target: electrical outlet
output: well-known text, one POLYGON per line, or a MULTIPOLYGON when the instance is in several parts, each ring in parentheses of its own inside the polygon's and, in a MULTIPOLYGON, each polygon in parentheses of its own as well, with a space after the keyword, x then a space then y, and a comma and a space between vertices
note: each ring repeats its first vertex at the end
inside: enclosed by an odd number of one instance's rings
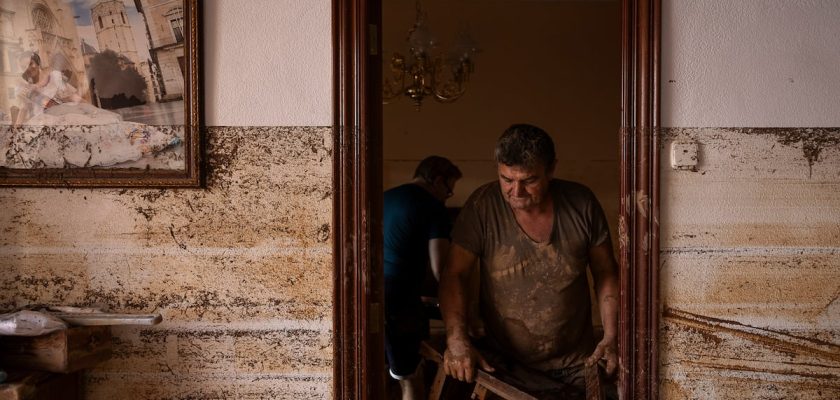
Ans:
POLYGON ((679 140, 671 143, 671 165, 673 169, 680 170, 696 170, 699 160, 699 154, 698 145, 695 141, 679 140))

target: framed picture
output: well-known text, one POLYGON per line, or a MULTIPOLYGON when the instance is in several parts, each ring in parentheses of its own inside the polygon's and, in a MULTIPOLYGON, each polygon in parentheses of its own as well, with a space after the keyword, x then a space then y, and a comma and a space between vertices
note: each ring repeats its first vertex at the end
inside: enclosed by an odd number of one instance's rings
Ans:
POLYGON ((199 0, 0 0, 0 181, 0 186, 113 187, 196 187, 201 185, 199 66, 199 0))

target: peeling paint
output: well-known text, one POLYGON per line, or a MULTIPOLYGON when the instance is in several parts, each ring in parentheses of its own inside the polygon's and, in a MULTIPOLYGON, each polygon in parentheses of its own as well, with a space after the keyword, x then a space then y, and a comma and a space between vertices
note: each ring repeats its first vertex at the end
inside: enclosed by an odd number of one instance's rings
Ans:
POLYGON ((621 249, 626 249, 629 244, 629 237, 626 217, 623 215, 619 215, 618 234, 618 239, 619 245, 621 249))
POLYGON ((642 217, 643 218, 647 219, 649 214, 650 206, 650 199, 647 193, 638 190, 635 194, 635 201, 637 210, 642 217))

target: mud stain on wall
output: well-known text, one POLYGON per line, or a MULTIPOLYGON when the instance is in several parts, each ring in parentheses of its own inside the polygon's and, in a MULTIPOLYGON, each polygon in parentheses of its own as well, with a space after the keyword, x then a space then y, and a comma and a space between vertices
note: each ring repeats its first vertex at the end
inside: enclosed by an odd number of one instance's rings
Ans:
MULTIPOLYGON (((759 172, 766 162, 772 162, 777 157, 786 153, 775 145, 781 145, 799 153, 799 161, 808 167, 810 179, 815 165, 828 162, 829 171, 834 178, 839 171, 832 165, 840 163, 840 128, 662 128, 662 154, 667 156, 670 143, 678 139, 697 141, 700 145, 701 153, 701 163, 698 167, 699 172, 703 173, 702 168, 703 164, 713 169, 724 166, 755 167, 753 172, 759 172), (714 156, 713 152, 721 152, 732 160, 728 163, 702 163, 703 157, 714 156)), ((787 170, 797 164, 787 164, 775 163, 768 169, 772 173, 787 170)), ((671 160, 663 159, 662 166, 668 166, 671 160)))
POLYGON ((772 135, 777 137, 778 142, 784 145, 801 147, 803 155, 808 162, 809 168, 809 177, 814 164, 820 161, 820 157, 824 149, 840 147, 840 128, 803 128, 789 129, 767 128, 742 128, 735 131, 743 134, 772 135))
POLYGON ((670 308, 664 314, 662 351, 671 356, 667 362, 663 362, 663 385, 674 399, 699 398, 836 398, 840 393, 840 362, 838 358, 838 345, 800 336, 787 332, 755 327, 735 321, 723 320, 670 308))
POLYGON ((332 207, 331 127, 263 128, 218 128, 207 129, 207 187, 203 189, 10 189, 0 192, 0 220, 4 227, 0 247, 0 262, 5 272, 0 279, 0 308, 7 310, 34 304, 58 304, 99 307, 113 312, 139 313, 160 312, 165 319, 161 325, 145 329, 116 329, 117 357, 88 374, 86 398, 329 398, 331 369, 332 267, 330 238, 332 207))
POLYGON ((679 128, 663 130, 661 170, 662 234, 661 303, 665 304, 660 339, 662 397, 667 399, 710 398, 840 398, 840 309, 837 305, 840 288, 840 224, 840 128, 679 128), (696 171, 670 169, 669 146, 675 140, 694 141, 700 149, 696 171))
MULTIPOLYGON (((671 322, 696 329, 710 334, 725 333, 761 344, 776 351, 798 355, 806 355, 820 358, 829 363, 836 363, 840 368, 840 345, 820 340, 812 339, 764 328, 756 327, 734 321, 727 320, 705 316, 667 307, 662 316, 671 322)), ((713 336, 707 336, 718 345, 722 340, 713 336)))

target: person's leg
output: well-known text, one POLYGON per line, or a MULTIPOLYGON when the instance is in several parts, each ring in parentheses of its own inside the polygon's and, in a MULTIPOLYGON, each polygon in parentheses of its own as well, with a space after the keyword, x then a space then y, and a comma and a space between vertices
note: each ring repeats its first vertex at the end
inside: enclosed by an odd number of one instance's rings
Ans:
POLYGON ((425 379, 422 361, 413 373, 407 376, 395 376, 392 371, 391 376, 399 381, 402 394, 402 400, 422 400, 426 398, 425 379))
POLYGON ((385 349, 391 377, 399 381, 403 400, 415 399, 419 400, 425 398, 425 382, 419 349, 421 341, 428 331, 428 325, 423 318, 422 311, 419 303, 401 307, 393 298, 390 304, 386 303, 385 344, 385 349))

